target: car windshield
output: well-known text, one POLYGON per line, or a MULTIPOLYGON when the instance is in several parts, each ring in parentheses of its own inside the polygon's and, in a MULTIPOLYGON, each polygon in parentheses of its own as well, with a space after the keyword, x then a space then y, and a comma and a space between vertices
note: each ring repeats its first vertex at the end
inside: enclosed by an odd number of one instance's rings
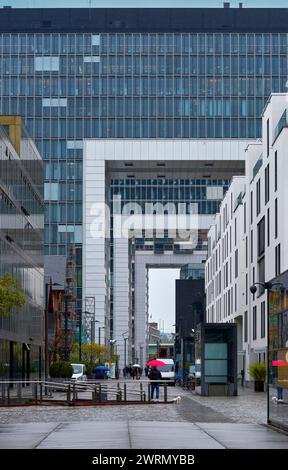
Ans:
POLYGON ((159 366, 157 367, 160 372, 173 372, 174 370, 174 365, 172 364, 167 364, 164 366, 159 366))
POLYGON ((73 369, 73 373, 75 374, 79 374, 82 373, 82 367, 84 366, 80 365, 75 364, 77 365, 72 365, 73 369))

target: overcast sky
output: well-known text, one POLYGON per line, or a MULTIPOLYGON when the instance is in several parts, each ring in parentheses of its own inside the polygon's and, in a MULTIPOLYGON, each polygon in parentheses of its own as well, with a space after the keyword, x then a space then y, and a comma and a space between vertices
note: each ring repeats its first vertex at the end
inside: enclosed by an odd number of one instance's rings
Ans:
POLYGON ((175 323, 175 280, 180 278, 180 269, 149 269, 149 322, 154 321, 159 324, 159 320, 161 320, 160 328, 162 329, 162 324, 164 320, 164 332, 175 332, 175 327, 171 326, 175 323))
MULTIPOLYGON (((25 8, 29 7, 34 8, 49 7, 53 8, 57 7, 61 8, 68 7, 89 7, 90 5, 93 7, 104 7, 108 8, 123 7, 174 7, 222 7, 224 0, 144 0, 47 0, 0 0, 0 6, 9 5, 14 7, 25 8)), ((287 7, 288 3, 287 0, 242 0, 243 6, 254 7, 268 7, 272 8, 279 7, 287 7)), ((240 0, 230 0, 231 7, 238 6, 240 0)))

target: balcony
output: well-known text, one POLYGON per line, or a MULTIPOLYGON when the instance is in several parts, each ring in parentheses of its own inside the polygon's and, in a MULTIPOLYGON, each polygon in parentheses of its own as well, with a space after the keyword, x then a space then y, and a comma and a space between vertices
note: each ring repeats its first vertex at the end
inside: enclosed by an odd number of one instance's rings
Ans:
POLYGON ((252 182, 259 171, 263 164, 263 155, 261 154, 258 159, 253 169, 253 177, 252 182))
POLYGON ((281 132, 283 128, 288 127, 288 117, 287 108, 283 113, 274 131, 274 134, 273 145, 274 143, 281 132))

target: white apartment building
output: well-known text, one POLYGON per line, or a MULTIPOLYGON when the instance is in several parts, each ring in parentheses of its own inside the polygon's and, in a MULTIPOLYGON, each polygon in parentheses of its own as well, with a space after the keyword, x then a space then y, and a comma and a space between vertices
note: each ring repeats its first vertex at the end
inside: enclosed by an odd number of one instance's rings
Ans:
POLYGON ((220 212, 216 215, 215 220, 208 233, 208 257, 205 270, 206 302, 207 322, 238 322, 238 373, 243 368, 245 372, 245 380, 249 381, 248 367, 250 363, 266 360, 267 348, 267 305, 266 292, 259 285, 256 294, 251 294, 249 287, 255 282, 267 282, 288 269, 288 187, 287 183, 288 167, 288 94, 272 94, 264 110, 262 118, 262 141, 249 144, 246 150, 246 167, 245 176, 234 177, 220 207, 220 212))

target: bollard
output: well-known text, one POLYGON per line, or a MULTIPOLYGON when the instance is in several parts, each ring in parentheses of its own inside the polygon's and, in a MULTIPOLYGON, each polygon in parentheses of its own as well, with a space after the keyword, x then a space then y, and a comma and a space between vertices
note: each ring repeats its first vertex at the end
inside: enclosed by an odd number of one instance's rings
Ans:
POLYGON ((22 385, 23 384, 19 383, 17 385, 17 398, 19 402, 21 402, 22 396, 22 385))
POLYGON ((67 401, 69 405, 71 401, 71 387, 69 383, 67 390, 67 401))
POLYGON ((0 388, 2 388, 1 393, 2 391, 2 401, 5 402, 5 395, 6 397, 5 389, 5 385, 6 384, 2 383, 2 387, 0 388))
POLYGON ((146 393, 147 392, 143 391, 143 401, 146 402, 146 393))
POLYGON ((152 384, 148 383, 148 402, 152 401, 151 400, 151 385, 152 384))
POLYGON ((165 382, 164 385, 164 402, 167 403, 167 382, 165 382))
POLYGON ((7 401, 9 405, 10 402, 10 383, 7 388, 7 401))
POLYGON ((124 401, 127 401, 127 387, 125 382, 124 385, 124 401))
POLYGON ((41 381, 39 385, 40 389, 40 402, 42 402, 43 396, 43 385, 41 381))
POLYGON ((100 383, 99 385, 99 400, 100 404, 102 400, 101 401, 102 397, 101 394, 102 396, 102 388, 100 383))
POLYGON ((77 401, 76 400, 76 385, 77 384, 73 383, 73 402, 77 401))
POLYGON ((38 399, 38 384, 39 383, 35 382, 34 387, 34 393, 35 403, 37 403, 38 399))

